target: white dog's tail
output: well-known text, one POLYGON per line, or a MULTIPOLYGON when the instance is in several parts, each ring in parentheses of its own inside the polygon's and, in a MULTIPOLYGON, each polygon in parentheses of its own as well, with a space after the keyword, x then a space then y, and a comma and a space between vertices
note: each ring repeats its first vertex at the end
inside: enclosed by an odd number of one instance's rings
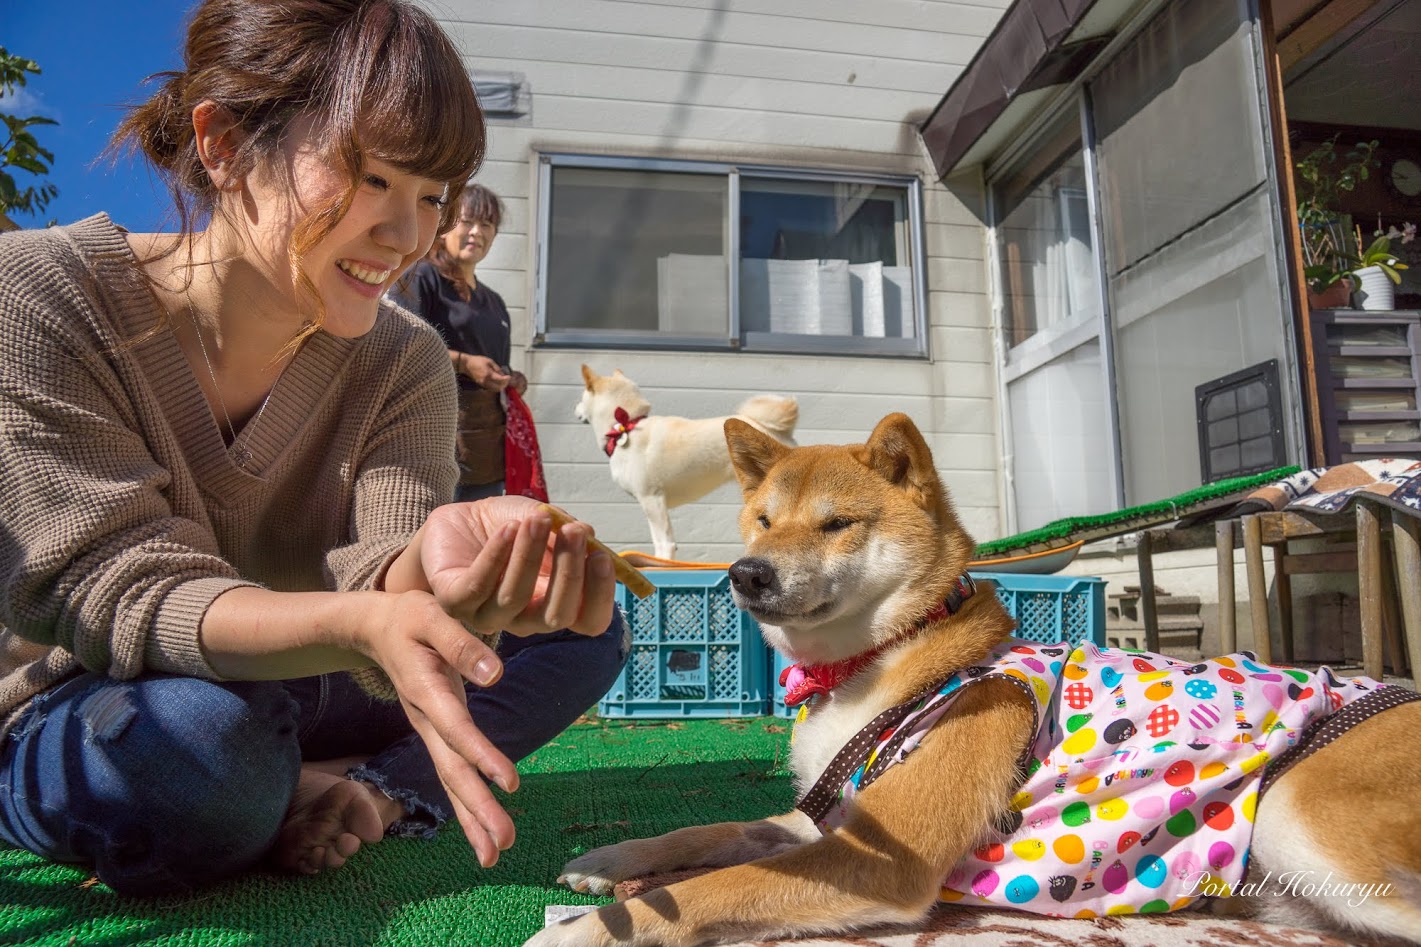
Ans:
POLYGON ((735 413, 751 420, 764 428, 766 432, 780 440, 793 445, 792 434, 798 419, 798 407, 796 398, 770 395, 758 395, 748 399, 739 406, 735 413))

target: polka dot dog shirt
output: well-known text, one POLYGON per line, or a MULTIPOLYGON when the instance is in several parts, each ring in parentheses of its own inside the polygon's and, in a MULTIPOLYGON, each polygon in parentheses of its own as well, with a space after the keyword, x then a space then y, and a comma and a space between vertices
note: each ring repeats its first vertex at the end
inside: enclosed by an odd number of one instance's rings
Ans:
POLYGON ((798 805, 826 832, 843 822, 857 792, 908 755, 965 689, 988 677, 1006 677, 1031 696, 1038 723, 1035 740, 1022 760, 1026 779, 1014 799, 1007 823, 996 827, 990 840, 961 860, 944 881, 941 900, 1016 908, 1044 914, 1081 917, 1176 910, 1192 903, 1204 891, 1240 883, 1245 872, 1255 810, 1261 791, 1288 766, 1371 714, 1419 695, 1366 678, 1339 679, 1327 667, 1315 672, 1259 665, 1249 651, 1194 663, 1141 651, 1006 640, 982 664, 956 673, 927 697, 887 710, 849 742, 798 805))

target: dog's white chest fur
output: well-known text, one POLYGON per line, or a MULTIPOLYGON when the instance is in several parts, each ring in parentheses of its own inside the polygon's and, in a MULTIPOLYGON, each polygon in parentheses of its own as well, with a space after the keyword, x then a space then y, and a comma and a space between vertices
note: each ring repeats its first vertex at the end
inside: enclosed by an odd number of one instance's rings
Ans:
POLYGON ((814 785, 841 749, 875 717, 886 709, 882 704, 882 693, 875 693, 870 680, 859 679, 840 686, 828 700, 820 698, 817 706, 811 707, 804 721, 796 725, 791 752, 791 767, 795 775, 797 789, 801 795, 814 785))

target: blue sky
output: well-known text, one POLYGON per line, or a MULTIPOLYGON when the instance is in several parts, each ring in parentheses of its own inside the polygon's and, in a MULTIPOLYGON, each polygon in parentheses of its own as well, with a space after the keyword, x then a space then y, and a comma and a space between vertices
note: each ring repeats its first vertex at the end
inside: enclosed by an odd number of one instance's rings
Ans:
MULTIPOLYGON (((146 99, 144 77, 180 65, 184 18, 196 0, 125 0, 60 2, 56 0, 0 0, 0 42, 9 52, 36 61, 42 69, 14 100, 0 99, 0 110, 19 115, 43 114, 61 123, 34 129, 41 145, 56 155, 49 178, 60 190, 41 219, 18 215, 15 221, 25 227, 42 225, 50 219, 66 224, 101 210, 109 212, 116 222, 135 231, 155 230, 164 224, 170 203, 160 182, 151 176, 142 162, 97 160, 123 113, 123 106, 146 99)), ((20 187, 32 183, 27 173, 15 174, 20 187)))

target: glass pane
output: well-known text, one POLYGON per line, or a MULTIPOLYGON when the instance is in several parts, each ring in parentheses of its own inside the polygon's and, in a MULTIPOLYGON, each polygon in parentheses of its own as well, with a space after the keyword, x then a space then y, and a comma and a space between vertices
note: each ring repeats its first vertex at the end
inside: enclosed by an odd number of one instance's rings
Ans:
POLYGON ((1012 171, 994 186, 999 223, 997 231, 1002 269, 1002 297, 1004 304, 1004 323, 1008 347, 1018 345, 1042 330, 1098 315, 1098 282, 1090 223, 1086 180, 1079 123, 1072 112, 1034 149, 1024 165, 1012 171))
POLYGON ((878 338, 912 338, 915 334, 906 189, 868 183, 806 181, 760 178, 742 175, 740 189, 740 319, 743 332, 878 338))
POLYGON ((550 332, 576 330, 606 333, 660 333, 728 339, 729 317, 725 257, 728 184, 727 176, 657 171, 553 167, 552 174, 547 286, 547 327, 550 332))
POLYGON ((1099 341, 1094 339, 1008 383, 1007 392, 1011 421, 1013 480, 1019 530, 1030 530, 1064 517, 1103 513, 1116 509, 1110 471, 1112 452, 1108 429, 1109 417, 1105 400, 1099 341))
POLYGON ((1266 180, 1265 150, 1248 16, 1239 0, 1177 0, 1169 5, 1108 65, 1091 85, 1101 179, 1101 193, 1109 273, 1118 273, 1230 204, 1266 180))
MULTIPOLYGON (((1118 394, 1127 505, 1153 501, 1196 487, 1202 480, 1195 402, 1195 388, 1271 358, 1288 365, 1288 336, 1284 328, 1276 259, 1268 234, 1272 223, 1267 196, 1259 195, 1232 208, 1111 280, 1118 394)), ((1239 393, 1239 408, 1251 408, 1247 389, 1239 393)), ((1290 381, 1283 379, 1285 405, 1290 381)))
MULTIPOLYGON (((1280 228, 1268 199, 1263 97, 1258 86, 1248 5, 1240 0, 1176 0, 1165 7, 1090 84, 1096 131, 1105 260, 1109 283, 1126 504, 1158 500, 1198 486, 1204 478, 1194 389, 1271 358, 1292 365, 1290 316, 1285 305, 1279 271, 1280 228)), ((1268 442, 1239 431, 1238 456, 1213 460, 1247 466, 1268 442)), ((1281 403, 1296 406, 1291 373, 1283 373, 1281 403)))

